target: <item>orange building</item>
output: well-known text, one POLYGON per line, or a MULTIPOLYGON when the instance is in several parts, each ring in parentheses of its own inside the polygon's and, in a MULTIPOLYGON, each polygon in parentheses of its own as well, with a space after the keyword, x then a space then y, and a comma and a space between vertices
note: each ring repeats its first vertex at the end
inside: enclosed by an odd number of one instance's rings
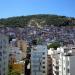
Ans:
POLYGON ((24 74, 24 66, 25 62, 23 61, 17 61, 19 62, 15 62, 12 66, 12 70, 21 74, 24 74))

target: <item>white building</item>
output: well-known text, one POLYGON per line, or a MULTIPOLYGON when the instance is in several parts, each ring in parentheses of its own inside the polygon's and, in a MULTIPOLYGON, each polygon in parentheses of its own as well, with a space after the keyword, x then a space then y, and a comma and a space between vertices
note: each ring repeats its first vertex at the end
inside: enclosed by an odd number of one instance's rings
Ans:
POLYGON ((43 45, 38 45, 34 47, 33 47, 31 51, 31 75, 47 75, 47 46, 43 45))
POLYGON ((8 56, 9 50, 8 46, 9 44, 8 37, 4 35, 0 34, 0 75, 8 75, 8 56))
POLYGON ((75 68, 75 62, 74 64, 75 60, 75 48, 69 47, 62 47, 58 48, 56 49, 58 50, 50 49, 48 52, 51 56, 53 64, 53 74, 56 75, 75 75, 75 70, 74 72, 75 68))
POLYGON ((52 61, 52 65, 53 67, 52 66, 53 70, 53 74, 55 75, 59 75, 59 56, 57 50, 54 50, 52 47, 49 51, 48 49, 48 55, 51 55, 52 61))

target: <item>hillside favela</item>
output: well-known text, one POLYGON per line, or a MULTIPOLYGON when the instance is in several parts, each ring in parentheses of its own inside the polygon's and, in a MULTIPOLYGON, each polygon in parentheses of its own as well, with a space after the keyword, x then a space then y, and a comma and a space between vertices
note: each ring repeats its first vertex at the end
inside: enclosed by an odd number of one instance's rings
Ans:
POLYGON ((0 22, 0 57, 0 75, 74 75, 75 71, 74 72, 75 68, 75 19, 73 18, 68 17, 64 16, 50 15, 31 15, 33 16, 28 16, 14 17, 5 19, 1 19, 0 22))
POLYGON ((58 1, 50 0, 13 0, 9 1, 11 0, 4 1, 6 0, 1 0, 0 3, 0 75, 75 75, 75 7, 75 1, 73 0, 56 0, 58 1))

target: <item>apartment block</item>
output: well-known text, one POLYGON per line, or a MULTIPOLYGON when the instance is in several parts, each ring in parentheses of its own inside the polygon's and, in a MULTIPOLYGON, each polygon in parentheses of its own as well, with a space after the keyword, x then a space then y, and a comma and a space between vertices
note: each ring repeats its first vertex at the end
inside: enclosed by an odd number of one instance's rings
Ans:
POLYGON ((47 55, 47 75, 53 75, 52 63, 52 59, 50 55, 47 55))
POLYGON ((35 45, 37 46, 33 46, 31 50, 31 75, 47 75, 47 46, 43 45, 35 45))
POLYGON ((75 70, 75 62, 74 64, 75 60, 75 47, 59 47, 61 48, 57 48, 57 50, 55 50, 51 48, 48 52, 51 56, 52 60, 52 64, 53 72, 54 75, 75 75, 74 68, 75 70))
POLYGON ((9 41, 8 37, 2 34, 0 34, 0 75, 8 75, 8 59, 9 47, 9 41))

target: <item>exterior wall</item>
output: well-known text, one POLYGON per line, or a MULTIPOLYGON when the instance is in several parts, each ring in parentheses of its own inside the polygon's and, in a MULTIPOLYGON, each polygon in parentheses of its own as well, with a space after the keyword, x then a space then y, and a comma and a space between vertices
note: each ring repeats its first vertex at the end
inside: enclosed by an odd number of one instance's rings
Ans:
POLYGON ((23 70, 24 69, 24 65, 23 64, 19 63, 19 61, 21 61, 22 60, 22 53, 21 50, 18 47, 12 47, 13 46, 9 47, 10 48, 10 51, 9 51, 9 64, 12 68, 12 70, 18 72, 18 73, 22 73, 22 71, 25 71, 23 70), (18 63, 17 63, 18 62, 18 63))
POLYGON ((70 56, 70 71, 69 69, 70 75, 75 75, 75 56, 70 56))
POLYGON ((0 35, 0 75, 7 75, 8 71, 8 56, 9 50, 8 46, 9 42, 8 41, 8 37, 7 37, 4 35, 0 35))
POLYGON ((18 62, 17 64, 17 62, 12 65, 12 70, 21 74, 24 74, 24 63, 22 63, 18 62))
POLYGON ((50 55, 47 55, 47 75, 53 75, 52 63, 52 59, 50 55))
POLYGON ((36 49, 32 49, 31 52, 31 75, 47 75, 47 47, 42 45, 36 45, 38 46, 34 47, 36 49))
POLYGON ((21 50, 17 47, 10 47, 9 58, 9 59, 11 62, 14 58, 17 62, 17 60, 20 61, 21 60, 23 55, 21 50))
POLYGON ((75 74, 74 69, 75 71, 75 66, 73 65, 75 65, 74 61, 75 63, 75 48, 73 51, 72 48, 66 47, 60 47, 62 48, 57 48, 57 50, 50 49, 49 52, 51 56, 52 60, 53 64, 52 62, 53 66, 52 65, 53 69, 53 74, 56 75, 74 75, 75 74), (59 72, 57 73, 54 72, 56 71, 58 71, 59 72), (57 61, 58 59, 58 64, 56 63, 57 61), (57 67, 58 65, 58 69, 58 70, 57 69, 57 68, 54 67, 57 67))
POLYGON ((26 44, 25 40, 17 40, 17 47, 21 49, 20 50, 25 54, 23 54, 25 59, 26 55, 27 47, 27 42, 26 44))
POLYGON ((67 71, 67 67, 68 69, 70 65, 69 64, 70 60, 69 62, 69 58, 70 57, 61 55, 59 61, 59 75, 68 75, 67 71))
POLYGON ((51 56, 52 60, 52 65, 53 75, 59 75, 59 55, 57 51, 58 50, 55 50, 51 48, 52 49, 48 50, 48 54, 51 56))

